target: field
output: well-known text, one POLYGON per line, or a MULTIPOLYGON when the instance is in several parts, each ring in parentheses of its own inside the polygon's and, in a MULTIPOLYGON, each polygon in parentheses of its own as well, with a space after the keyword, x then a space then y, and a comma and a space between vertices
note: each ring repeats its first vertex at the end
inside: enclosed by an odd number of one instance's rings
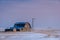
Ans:
POLYGON ((0 32, 0 40, 60 40, 60 31, 58 30, 31 30, 31 32, 0 32))
POLYGON ((40 33, 47 34, 49 38, 50 37, 52 36, 56 37, 60 37, 60 30, 55 30, 52 29, 48 30, 33 30, 33 32, 40 33))

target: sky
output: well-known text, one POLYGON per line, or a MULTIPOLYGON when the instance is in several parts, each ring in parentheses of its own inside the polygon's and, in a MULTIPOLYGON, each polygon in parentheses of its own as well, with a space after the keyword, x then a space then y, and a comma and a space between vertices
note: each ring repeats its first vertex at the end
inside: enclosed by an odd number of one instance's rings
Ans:
POLYGON ((59 30, 60 26, 60 0, 0 0, 0 27, 4 27, 4 28, 8 27, 12 27, 13 26, 15 22, 19 22, 23 21, 23 22, 27 21, 30 22, 31 26, 32 24, 32 18, 34 18, 34 22, 33 26, 34 24, 33 28, 50 28, 48 27, 54 28, 58 28, 59 30))

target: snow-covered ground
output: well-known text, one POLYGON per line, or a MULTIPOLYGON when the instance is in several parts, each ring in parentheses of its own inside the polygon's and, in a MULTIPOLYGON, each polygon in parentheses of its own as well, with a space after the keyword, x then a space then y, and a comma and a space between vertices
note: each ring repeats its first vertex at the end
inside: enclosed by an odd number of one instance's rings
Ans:
POLYGON ((0 40, 59 40, 59 38, 50 37, 46 37, 49 35, 45 34, 38 33, 30 32, 5 32, 7 33, 2 32, 1 34, 0 32, 0 40))
POLYGON ((6 29, 1 27, 0 26, 0 31, 4 31, 6 29))

